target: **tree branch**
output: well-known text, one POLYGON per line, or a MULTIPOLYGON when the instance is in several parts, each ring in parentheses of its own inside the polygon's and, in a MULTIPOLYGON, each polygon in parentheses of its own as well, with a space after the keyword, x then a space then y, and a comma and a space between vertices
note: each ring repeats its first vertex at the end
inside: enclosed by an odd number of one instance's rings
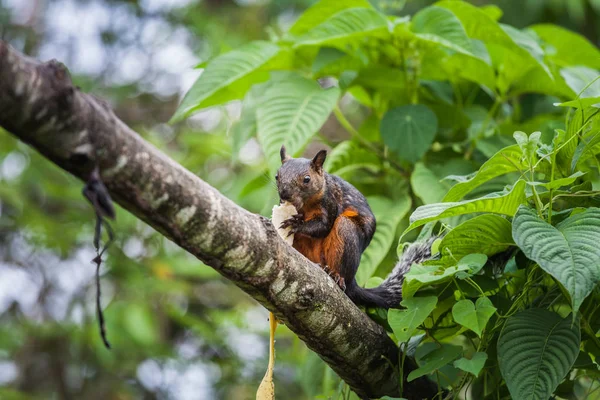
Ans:
MULTIPOLYGON (((85 180, 96 164, 113 198, 122 206, 230 280, 272 312, 326 362, 362 397, 376 397, 399 394, 397 374, 398 349, 381 327, 371 320, 351 302, 325 273, 281 240, 268 219, 244 210, 145 141, 116 117, 107 104, 73 86, 66 68, 56 61, 39 63, 22 55, 0 40, 0 125, 67 171, 85 180)), ((417 399, 430 397, 437 392, 435 386, 424 378, 404 385, 404 397, 417 399)), ((411 363, 404 371, 405 376, 415 367, 411 363)))

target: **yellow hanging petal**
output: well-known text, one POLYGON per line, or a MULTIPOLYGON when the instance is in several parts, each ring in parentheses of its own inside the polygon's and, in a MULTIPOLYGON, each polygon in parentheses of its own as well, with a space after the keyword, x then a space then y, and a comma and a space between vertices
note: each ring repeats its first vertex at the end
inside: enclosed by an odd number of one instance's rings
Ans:
POLYGON ((275 391, 273 377, 273 372, 275 357, 275 353, 274 344, 275 340, 274 338, 277 325, 277 321, 273 313, 269 313, 270 329, 270 337, 269 358, 268 367, 265 375, 257 391, 256 400, 275 400, 275 391))

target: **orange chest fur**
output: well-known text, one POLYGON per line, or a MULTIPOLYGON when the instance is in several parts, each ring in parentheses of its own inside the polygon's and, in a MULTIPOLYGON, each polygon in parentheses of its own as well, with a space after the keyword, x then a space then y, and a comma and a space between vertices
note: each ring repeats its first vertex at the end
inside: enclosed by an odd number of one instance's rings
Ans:
POLYGON ((299 234, 295 236, 293 246, 294 248, 310 260, 323 266, 327 265, 331 269, 338 272, 340 268, 340 263, 344 250, 344 241, 339 228, 339 223, 342 218, 347 218, 347 215, 342 214, 335 221, 332 228, 327 236, 323 238, 314 238, 299 234))

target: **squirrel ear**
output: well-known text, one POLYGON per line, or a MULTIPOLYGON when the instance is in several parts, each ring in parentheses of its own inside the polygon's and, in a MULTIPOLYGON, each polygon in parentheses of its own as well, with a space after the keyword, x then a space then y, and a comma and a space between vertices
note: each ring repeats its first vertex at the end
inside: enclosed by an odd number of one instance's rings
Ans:
POLYGON ((311 165, 314 170, 318 172, 321 172, 323 167, 324 162, 326 158, 327 152, 326 150, 320 150, 315 156, 311 162, 311 165))
POLYGON ((288 155, 287 155, 285 146, 283 144, 280 150, 280 155, 282 164, 292 158, 288 155))

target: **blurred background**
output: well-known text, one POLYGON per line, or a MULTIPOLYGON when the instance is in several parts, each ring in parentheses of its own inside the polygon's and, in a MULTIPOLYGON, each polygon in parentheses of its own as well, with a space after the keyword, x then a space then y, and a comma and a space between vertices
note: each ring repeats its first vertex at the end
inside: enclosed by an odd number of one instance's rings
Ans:
MULTIPOLYGON (((267 366, 268 313, 244 293, 120 208, 114 226, 117 238, 102 269, 103 302, 111 352, 102 346, 96 322, 92 236, 94 224, 93 211, 81 195, 82 183, 62 171, 0 129, 0 399, 252 399, 267 366)), ((166 125, 181 97, 202 71, 197 65, 240 44, 284 31, 313 0, 0 0, 0 38, 24 53, 41 60, 57 59, 68 65, 76 85, 109 101, 119 117, 151 142, 246 209, 267 215, 278 199, 257 143, 252 139, 234 153, 229 137, 241 112, 239 102, 205 111, 176 126, 166 125)), ((600 0, 505 0, 501 1, 471 1, 479 5, 494 3, 503 10, 502 22, 521 28, 539 22, 555 23, 581 33, 598 46, 600 34, 600 0)), ((320 396, 322 376, 334 374, 283 326, 277 332, 276 392, 284 399, 310 399, 320 396)), ((401 15, 409 15, 434 1, 416 0, 372 0, 378 7, 398 9, 401 15)), ((325 124, 323 134, 334 138, 346 135, 333 119, 325 124)))

